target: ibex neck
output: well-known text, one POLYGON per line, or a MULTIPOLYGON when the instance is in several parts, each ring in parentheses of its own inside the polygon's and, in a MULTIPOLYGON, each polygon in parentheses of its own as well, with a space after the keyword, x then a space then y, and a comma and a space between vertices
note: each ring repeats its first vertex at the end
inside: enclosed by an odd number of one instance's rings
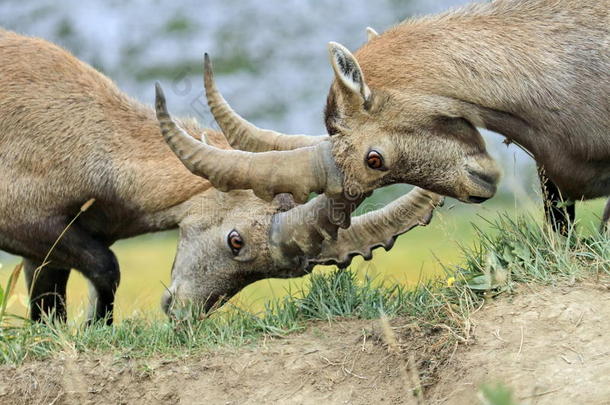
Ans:
MULTIPOLYGON (((113 178, 111 193, 108 198, 100 197, 100 207, 112 205, 115 207, 106 209, 114 216, 120 217, 121 226, 110 232, 116 232, 118 237, 126 237, 148 232, 152 232, 175 228, 194 209, 198 209, 200 204, 211 189, 211 184, 204 179, 191 173, 166 145, 160 133, 158 124, 153 111, 128 99, 125 108, 113 111, 115 121, 121 124, 109 129, 110 137, 108 143, 119 140, 118 145, 113 148, 108 147, 110 160, 117 162, 108 177, 113 178), (112 195, 120 195, 121 199, 118 205, 112 195)), ((193 137, 199 135, 202 130, 192 120, 185 120, 180 123, 193 137)))

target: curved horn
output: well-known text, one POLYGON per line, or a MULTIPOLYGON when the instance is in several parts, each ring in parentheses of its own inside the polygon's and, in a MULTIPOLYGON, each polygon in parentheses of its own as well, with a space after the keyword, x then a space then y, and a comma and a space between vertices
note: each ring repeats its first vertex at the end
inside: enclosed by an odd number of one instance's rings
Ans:
POLYGON ((222 150, 196 140, 179 127, 171 118, 167 110, 165 98, 161 86, 157 82, 155 107, 162 135, 169 146, 191 172, 209 180, 213 186, 221 191, 228 191, 234 189, 252 189, 258 197, 270 202, 276 194, 291 193, 297 203, 304 203, 311 192, 337 194, 341 193, 341 175, 332 158, 330 142, 323 142, 314 146, 287 151, 274 151, 255 153, 233 150, 222 150))
POLYGON ((215 84, 211 61, 207 53, 204 57, 204 83, 208 104, 216 121, 232 147, 241 150, 253 152, 261 152, 274 150, 281 151, 316 145, 327 140, 329 135, 316 136, 300 135, 287 135, 275 131, 258 128, 237 114, 226 101, 215 84))
POLYGON ((352 223, 349 228, 339 230, 336 241, 330 240, 325 240, 321 248, 321 253, 309 262, 309 266, 312 267, 317 264, 335 264, 341 267, 347 267, 355 256, 363 256, 365 260, 371 260, 372 252, 375 248, 382 247, 387 251, 392 247, 397 237, 417 226, 425 226, 430 222, 434 208, 443 203, 443 197, 433 193, 416 187, 407 194, 390 203, 386 207, 352 218, 352 223))
POLYGON ((336 240, 339 228, 346 228, 350 226, 351 214, 364 198, 364 196, 351 200, 340 196, 331 198, 324 194, 316 197, 303 205, 299 205, 287 211, 274 215, 270 236, 270 242, 272 254, 276 263, 281 263, 283 268, 292 268, 303 269, 307 267, 308 259, 318 256, 326 241, 336 240))

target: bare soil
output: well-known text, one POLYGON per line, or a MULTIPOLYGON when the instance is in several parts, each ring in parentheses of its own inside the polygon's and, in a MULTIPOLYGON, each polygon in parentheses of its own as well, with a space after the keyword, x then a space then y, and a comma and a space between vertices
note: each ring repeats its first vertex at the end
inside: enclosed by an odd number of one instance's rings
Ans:
POLYGON ((476 404, 476 387, 485 382, 501 381, 513 389, 517 400, 526 404, 610 404, 610 291, 607 284, 592 283, 580 285, 542 288, 536 287, 490 304, 473 317, 476 327, 473 341, 468 345, 461 347, 456 354, 457 360, 440 372, 438 378, 441 383, 432 388, 431 393, 436 402, 451 404, 476 404))
POLYGON ((45 362, 32 362, 18 367, 0 366, 0 404, 259 404, 387 404, 422 403, 418 393, 425 397, 425 403, 477 404, 478 387, 483 383, 501 381, 512 389, 521 404, 610 404, 610 292, 605 284, 587 283, 570 286, 550 287, 521 287, 518 293, 489 302, 471 318, 468 336, 457 336, 444 327, 426 327, 405 319, 396 319, 391 322, 391 333, 378 321, 347 320, 311 324, 306 332, 284 338, 265 339, 252 347, 214 350, 194 357, 175 359, 152 358, 138 359, 116 358, 110 355, 74 355, 67 352, 45 362))

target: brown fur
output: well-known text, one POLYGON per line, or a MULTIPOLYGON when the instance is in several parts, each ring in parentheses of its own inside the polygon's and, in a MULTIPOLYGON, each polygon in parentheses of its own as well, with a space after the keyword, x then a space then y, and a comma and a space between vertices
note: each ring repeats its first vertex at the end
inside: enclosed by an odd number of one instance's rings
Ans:
MULTIPOLYGON (((32 317, 41 317, 40 309, 57 311, 60 317, 65 317, 65 302, 57 302, 58 307, 50 308, 43 295, 60 294, 58 301, 65 301, 65 270, 76 268, 90 279, 95 286, 97 302, 91 317, 97 318, 110 315, 114 292, 119 281, 118 264, 108 247, 116 240, 144 233, 180 227, 182 236, 176 262, 189 268, 180 270, 195 277, 189 281, 211 296, 214 291, 222 295, 230 295, 244 286, 238 275, 243 266, 236 266, 226 243, 216 228, 240 229, 246 239, 259 248, 256 253, 257 261, 248 263, 251 279, 265 277, 273 268, 264 238, 266 230, 258 228, 270 225, 270 216, 279 210, 278 204, 263 203, 250 192, 219 193, 205 180, 190 173, 164 142, 153 110, 124 95, 110 80, 62 49, 41 39, 24 37, 11 32, 0 31, 0 210, 0 248, 27 259, 26 276, 30 285, 38 267, 54 242, 85 201, 95 197, 95 203, 66 233, 51 255, 47 275, 38 277, 33 290, 32 317)), ((208 130, 208 139, 215 147, 230 149, 222 134, 208 130)), ((192 136, 200 136, 202 131, 193 120, 185 120, 180 123, 192 136)))
MULTIPOLYGON (((12 226, 33 217, 52 215, 73 216, 74 208, 91 198, 97 198, 91 213, 105 215, 124 225, 127 216, 137 213, 142 217, 126 228, 93 230, 110 240, 144 232, 165 229, 176 223, 176 218, 162 213, 211 187, 207 181, 191 174, 171 152, 159 134, 159 128, 153 111, 122 94, 110 80, 62 49, 43 40, 24 37, 6 31, 0 35, 0 69, 2 73, 0 85, 0 148, 2 172, 8 174, 0 179, 1 209, 4 215, 0 226, 12 226), (121 210, 116 210, 117 196, 121 196, 121 210), (23 204, 24 200, 41 202, 37 205, 23 204)), ((200 130, 189 122, 186 126, 194 135, 200 130)), ((223 139, 215 133, 214 140, 223 139)))
POLYGON ((497 0, 492 2, 470 5, 441 15, 409 20, 372 39, 354 54, 372 95, 369 108, 338 80, 332 86, 328 101, 336 100, 339 117, 328 122, 330 128, 340 128, 333 138, 336 164, 343 170, 347 185, 354 183, 367 190, 395 182, 406 182, 467 201, 472 196, 491 197, 499 172, 488 155, 476 127, 485 127, 498 132, 529 150, 564 194, 572 199, 593 198, 610 194, 610 33, 609 0, 497 0), (363 157, 368 148, 382 148, 391 166, 388 172, 373 172, 363 164, 363 157))

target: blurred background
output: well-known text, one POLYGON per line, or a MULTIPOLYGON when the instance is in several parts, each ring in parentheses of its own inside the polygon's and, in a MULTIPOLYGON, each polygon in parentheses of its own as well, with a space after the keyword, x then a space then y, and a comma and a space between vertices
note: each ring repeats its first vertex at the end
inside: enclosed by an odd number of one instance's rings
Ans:
MULTIPOLYGON (((130 0, 43 0, 31 1, 1 0, 0 5, 0 26, 23 34, 42 37, 64 47, 114 80, 123 91, 152 106, 155 80, 163 83, 171 111, 177 115, 195 117, 203 126, 216 127, 205 103, 202 81, 202 60, 204 51, 211 54, 220 89, 237 112, 258 125, 289 133, 323 134, 322 112, 332 75, 326 51, 327 41, 338 41, 354 51, 366 41, 365 27, 370 26, 381 32, 408 17, 442 11, 467 2, 463 0, 322 0, 311 1, 291 0, 188 0, 179 2, 130 0)), ((500 160, 504 169, 502 188, 496 198, 482 205, 469 206, 450 200, 436 214, 431 226, 417 229, 401 237, 391 252, 377 251, 370 262, 355 260, 353 267, 363 276, 367 274, 389 283, 413 284, 424 278, 443 274, 443 268, 460 262, 459 246, 472 244, 472 223, 483 228, 489 227, 484 218, 491 218, 499 210, 518 212, 530 210, 542 217, 533 163, 518 148, 504 146, 500 136, 486 132, 485 136, 492 155, 500 160)), ((133 316, 135 312, 152 317, 161 317, 160 298, 165 285, 169 285, 171 267, 176 247, 176 232, 167 232, 119 242, 114 247, 121 266, 122 278, 117 297, 117 319, 133 316)), ((307 279, 263 280, 248 287, 232 300, 233 304, 254 312, 262 308, 266 300, 298 290, 307 279)), ((86 313, 87 283, 74 271, 69 284, 70 316, 79 317, 86 313)), ((579 204, 579 218, 585 226, 596 227, 603 201, 579 204)), ((409 186, 397 185, 377 191, 362 209, 382 204, 405 192, 409 186)), ((20 280, 19 289, 8 308, 10 312, 25 316, 27 299, 24 282, 20 280)), ((0 283, 5 284, 10 270, 21 260, 0 251, 0 283)))

